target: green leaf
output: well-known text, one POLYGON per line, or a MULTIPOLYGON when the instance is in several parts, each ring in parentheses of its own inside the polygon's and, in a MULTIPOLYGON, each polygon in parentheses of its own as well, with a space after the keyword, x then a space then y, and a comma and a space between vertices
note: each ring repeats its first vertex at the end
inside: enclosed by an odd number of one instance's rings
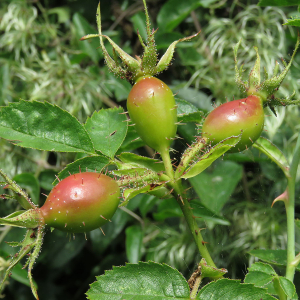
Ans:
POLYGON ((135 32, 139 32, 139 33, 145 42, 147 40, 147 36, 146 23, 146 18, 144 12, 140 11, 140 12, 134 14, 130 19, 134 27, 135 32))
POLYGON ((300 0, 260 0, 258 4, 256 5, 261 6, 293 6, 300 5, 300 0))
POLYGON ((103 109, 98 112, 94 112, 94 113, 91 117, 87 119, 85 127, 91 138, 94 145, 95 149, 112 158, 120 147, 126 136, 127 130, 127 119, 124 113, 123 108, 117 108, 103 109))
POLYGON ((201 267, 201 276, 202 280, 204 278, 210 277, 208 278, 219 278, 228 272, 226 269, 222 268, 223 269, 218 269, 215 267, 209 266, 204 258, 202 258, 199 264, 199 267, 201 267))
POLYGON ((153 159, 128 152, 123 152, 122 154, 118 155, 118 157, 122 162, 127 163, 133 166, 146 168, 158 173, 164 171, 164 166, 162 161, 157 159, 153 159))
POLYGON ((29 173, 22 173, 22 174, 15 175, 13 179, 18 185, 27 190, 27 191, 31 197, 32 202, 37 205, 38 205, 39 200, 40 196, 40 188, 39 183, 35 176, 33 174, 29 173))
POLYGON ((286 25, 300 27, 300 19, 298 18, 295 18, 287 20, 287 22, 282 25, 286 25))
POLYGON ((105 83, 106 88, 110 90, 114 95, 117 101, 121 101, 126 100, 130 91, 132 87, 132 86, 129 82, 124 80, 120 78, 117 78, 112 74, 110 72, 108 76, 110 78, 106 80, 105 83))
POLYGON ((296 220, 295 221, 296 226, 300 229, 300 220, 298 219, 296 220))
POLYGON ((240 138, 241 137, 231 137, 225 140, 224 140, 213 147, 206 153, 194 164, 185 171, 182 177, 183 178, 190 178, 195 176, 199 174, 205 170, 207 168, 217 159, 225 153, 232 147, 233 147, 239 142, 240 138))
MULTIPOLYGON (((149 193, 158 192, 158 194, 161 190, 164 195, 166 192, 166 190, 164 186, 156 186, 152 184, 148 184, 140 188, 129 188, 124 191, 123 194, 124 201, 120 204, 120 206, 124 206, 127 205, 128 201, 137 195, 144 193, 149 193)), ((162 198, 162 195, 161 196, 162 198)))
POLYGON ((253 145, 253 147, 257 148, 258 150, 262 152, 266 155, 274 162, 278 165, 286 175, 289 173, 289 165, 287 160, 284 155, 272 142, 267 139, 263 137, 260 137, 253 145))
POLYGON ((242 166, 234 162, 228 161, 223 161, 216 165, 213 171, 211 172, 206 171, 201 173, 194 177, 189 179, 196 192, 200 198, 202 203, 213 211, 219 213, 224 205, 228 201, 236 186, 242 177, 242 166))
MULTIPOLYGON (((103 56, 101 52, 98 48, 99 48, 99 41, 96 39, 89 39, 91 40, 79 41, 79 45, 83 53, 87 54, 93 61, 94 63, 98 63, 99 61, 103 56)), ((87 34, 87 33, 96 34, 97 32, 81 14, 77 13, 75 13, 73 17, 73 23, 75 27, 75 34, 77 39, 80 40, 81 37, 87 34)))
POLYGON ((249 283, 253 284, 258 287, 264 287, 271 282, 272 282, 274 276, 272 275, 270 275, 260 271, 252 271, 247 274, 245 278, 245 283, 249 283))
POLYGON ((144 236, 143 231, 140 225, 135 225, 127 227, 125 232, 126 234, 126 252, 128 260, 128 262, 133 263, 138 263, 141 257, 141 252, 143 236, 144 236))
POLYGON ((180 0, 169 0, 163 5, 158 14, 157 19, 158 26, 162 32, 170 32, 182 22, 190 13, 192 11, 198 7, 201 6, 201 1, 197 0, 188 0, 184 1, 180 0))
POLYGON ((200 123, 203 121, 204 117, 204 112, 199 110, 199 109, 189 102, 181 99, 176 99, 177 110, 178 120, 179 122, 183 122, 183 123, 187 122, 191 122, 200 123))
POLYGON ((250 272, 254 271, 263 272, 269 275, 273 275, 275 276, 277 275, 275 271, 271 265, 260 262, 255 262, 257 263, 252 264, 250 268, 248 268, 249 273, 250 272))
POLYGON ((45 102, 27 101, 22 100, 16 103, 11 103, 7 106, 0 108, 0 137, 6 139, 19 146, 49 151, 70 152, 79 152, 94 153, 93 145, 88 134, 84 128, 75 117, 57 106, 45 102))
MULTIPOLYGON (((177 201, 173 198, 169 199, 166 199, 160 202, 158 208, 158 212, 153 214, 155 220, 162 221, 166 219, 166 218, 175 217, 182 217, 183 215, 179 205, 178 205, 177 201)), ((197 200, 191 200, 190 204, 193 210, 193 215, 198 218, 200 218, 204 220, 213 222, 217 224, 224 225, 230 225, 230 224, 227 220, 222 217, 217 215, 217 214, 206 207, 197 200)))
POLYGON ((184 277, 176 270, 164 264, 160 264, 152 262, 140 262, 137 264, 126 264, 126 266, 120 267, 113 267, 113 270, 106 271, 104 275, 97 277, 97 281, 90 285, 90 288, 87 293, 87 298, 91 300, 141 300, 139 299, 148 300, 172 300, 180 299, 182 300, 186 300, 190 299, 190 289, 184 277))
MULTIPOLYGON (((67 165, 66 168, 61 171, 58 175, 59 179, 63 179, 67 177, 71 174, 79 173, 80 171, 83 172, 98 172, 100 173, 109 163, 109 159, 106 157, 102 156, 98 155, 100 156, 86 157, 85 157, 67 165)), ((57 185, 58 181, 58 180, 57 179, 52 183, 57 185)))
POLYGON ((279 279, 279 283, 282 288, 284 292, 288 297, 289 298, 294 299, 298 299, 298 297, 296 293, 295 285, 288 279, 284 277, 280 276, 279 279))
MULTIPOLYGON (((257 250, 253 250, 249 251, 249 254, 258 258, 261 260, 271 264, 283 267, 286 267, 287 261, 287 251, 285 250, 265 250, 259 249, 257 250)), ((296 267, 297 272, 298 271, 300 271, 300 267, 296 267)))
POLYGON ((266 290, 255 286, 251 284, 242 284, 239 280, 221 279, 214 282, 212 282, 203 287, 199 292, 196 299, 205 300, 228 300, 239 299, 244 300, 253 299, 268 300, 277 299, 266 293, 266 290))

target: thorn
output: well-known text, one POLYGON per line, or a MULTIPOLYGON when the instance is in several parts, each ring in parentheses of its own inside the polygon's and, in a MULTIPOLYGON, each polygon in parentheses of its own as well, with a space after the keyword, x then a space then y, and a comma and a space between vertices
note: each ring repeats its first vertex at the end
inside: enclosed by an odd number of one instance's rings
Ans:
POLYGON ((99 216, 105 220, 108 220, 103 216, 101 215, 99 216))
POLYGON ((68 172, 70 176, 72 175, 69 170, 68 172))
POLYGON ((81 168, 79 164, 79 173, 81 173, 81 168))
POLYGON ((87 237, 85 232, 84 231, 85 239, 86 241, 87 239, 87 237))
POLYGON ((208 244, 208 242, 202 241, 201 242, 203 246, 206 244, 208 244))
POLYGON ((85 222, 82 222, 84 226, 85 226, 85 222))
POLYGON ((100 226, 100 229, 104 236, 105 236, 105 234, 102 228, 100 226))
POLYGON ((83 184, 83 177, 82 179, 82 186, 83 184))
POLYGON ((60 182, 61 181, 57 175, 55 175, 56 179, 60 182))
POLYGON ((67 223, 65 223, 65 229, 67 227, 67 223))
POLYGON ((46 197, 47 197, 49 196, 43 193, 40 193, 46 197))

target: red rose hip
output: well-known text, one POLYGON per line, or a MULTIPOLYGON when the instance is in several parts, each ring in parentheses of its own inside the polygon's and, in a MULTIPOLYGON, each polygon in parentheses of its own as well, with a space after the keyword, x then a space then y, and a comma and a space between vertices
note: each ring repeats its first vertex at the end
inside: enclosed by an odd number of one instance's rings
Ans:
POLYGON ((241 134, 241 139, 236 146, 230 149, 229 152, 241 152, 254 143, 260 136, 264 126, 264 113, 262 101, 259 97, 252 95, 246 98, 228 102, 221 105, 209 113, 202 126, 202 136, 208 140, 213 146, 223 140, 232 136, 237 136, 241 134))
POLYGON ((119 202, 120 190, 117 182, 108 176, 102 174, 90 172, 84 172, 71 175, 58 183, 51 191, 44 204, 39 210, 41 216, 45 225, 64 231, 75 233, 90 231, 100 227, 111 219, 117 209, 119 202))

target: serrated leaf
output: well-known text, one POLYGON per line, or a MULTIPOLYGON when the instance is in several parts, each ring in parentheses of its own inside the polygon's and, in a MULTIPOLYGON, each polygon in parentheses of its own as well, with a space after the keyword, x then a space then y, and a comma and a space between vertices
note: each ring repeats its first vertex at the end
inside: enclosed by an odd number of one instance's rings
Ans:
POLYGON ((88 134, 84 128, 75 117, 57 106, 45 102, 27 101, 22 100, 16 103, 11 103, 7 106, 0 108, 0 137, 6 139, 19 146, 49 151, 70 152, 79 152, 94 153, 93 145, 88 134))
POLYGON ((261 262, 257 262, 253 264, 252 264, 250 268, 248 268, 249 273, 250 272, 253 271, 257 271, 266 273, 267 274, 276 276, 277 275, 273 267, 268 264, 266 264, 261 262))
MULTIPOLYGON (((267 250, 259 249, 257 250, 253 250, 249 251, 249 254, 258 258, 261 260, 271 264, 283 267, 286 267, 287 261, 287 251, 285 250, 267 250)), ((298 265, 295 270, 300 271, 300 267, 298 265)))
POLYGON ((199 161, 194 164, 189 168, 185 172, 182 177, 183 178, 190 178, 195 176, 199 174, 205 170, 207 168, 217 159, 225 153, 231 148, 235 146, 239 141, 241 137, 231 137, 225 140, 224 140, 213 147, 199 159, 199 161))
POLYGON ((123 153, 118 156, 118 157, 122 162, 127 163, 133 166, 139 167, 143 167, 149 169, 158 173, 164 171, 164 166, 162 161, 157 159, 153 159, 128 152, 123 152, 123 153))
POLYGON ((186 300, 190 299, 190 289, 184 277, 176 270, 169 266, 152 262, 140 262, 137 264, 126 264, 126 266, 120 267, 113 267, 113 270, 106 271, 104 275, 97 277, 97 281, 90 285, 90 289, 87 293, 87 298, 90 300, 146 300, 175 300, 177 299, 186 300))
MULTIPOLYGON (((98 172, 100 173, 109 163, 109 159, 106 157, 102 156, 98 155, 100 156, 86 157, 85 157, 67 165, 58 175, 59 179, 63 179, 67 177, 71 174, 79 173, 80 171, 85 172, 98 172)), ((57 185, 58 181, 58 180, 57 179, 52 183, 57 185)))
POLYGON ((85 128, 90 135, 92 141, 93 141, 95 149, 99 151, 105 155, 113 158, 115 154, 121 145, 124 140, 126 136, 127 130, 127 126, 126 117, 123 113, 123 108, 112 108, 108 109, 103 109, 98 112, 96 112, 86 121, 85 128))
POLYGON ((296 292, 295 285, 288 279, 284 277, 280 276, 279 279, 279 283, 283 290, 286 295, 290 298, 294 300, 294 299, 298 299, 296 292))
POLYGON ((244 282, 253 284, 256 286, 260 287, 264 287, 271 282, 272 282, 274 276, 260 271, 250 271, 246 276, 244 282))
POLYGON ((272 142, 267 139, 263 137, 260 137, 253 145, 253 147, 257 148, 257 149, 265 154, 274 162, 279 166, 286 175, 289 173, 289 165, 287 160, 284 155, 272 142))
POLYGON ((265 300, 272 300, 277 299, 266 293, 266 290, 255 286, 251 284, 242 284, 239 280, 221 279, 218 280, 210 283, 203 287, 199 292, 196 299, 205 300, 231 300, 235 299, 244 300, 256 299, 265 300))

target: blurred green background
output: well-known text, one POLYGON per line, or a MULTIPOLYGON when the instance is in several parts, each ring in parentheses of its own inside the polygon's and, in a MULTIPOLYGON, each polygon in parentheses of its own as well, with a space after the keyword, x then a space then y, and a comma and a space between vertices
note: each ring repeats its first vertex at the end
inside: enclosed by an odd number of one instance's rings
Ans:
MULTIPOLYGON (((96 9, 99 1, 60 0, 43 1, 1 0, 0 5, 0 106, 20 99, 46 101, 59 106, 71 113, 83 122, 96 110, 120 105, 126 108, 126 99, 131 87, 130 83, 114 77, 105 66, 98 39, 79 42, 80 37, 90 33, 96 33, 96 9)), ((153 27, 159 28, 156 37, 158 53, 162 54, 171 42, 185 36, 191 35, 201 30, 200 36, 190 41, 178 44, 174 60, 168 69, 158 77, 167 83, 178 98, 187 100, 206 113, 215 105, 241 96, 234 82, 234 61, 232 47, 242 38, 241 46, 238 55, 240 65, 244 64, 246 77, 254 63, 256 56, 253 46, 258 46, 263 66, 271 74, 276 61, 289 59, 296 41, 296 29, 282 25, 287 18, 296 14, 296 7, 283 8, 257 7, 257 1, 195 0, 147 0, 148 8, 153 27)), ((41 299, 85 299, 85 293, 97 276, 113 266, 141 260, 163 262, 177 268, 189 279, 199 260, 195 246, 174 200, 160 200, 150 195, 139 195, 132 200, 124 210, 118 210, 111 223, 104 226, 105 236, 98 230, 90 232, 85 240, 84 235, 69 236, 56 230, 46 234, 42 251, 33 271, 41 299)), ((286 245, 286 231, 284 207, 281 202, 271 208, 272 201, 285 190, 286 181, 281 171, 265 157, 251 149, 237 155, 226 155, 207 170, 186 183, 187 187, 192 186, 189 196, 209 209, 207 217, 199 220, 199 226, 204 228, 203 233, 216 264, 220 267, 228 268, 230 277, 243 279, 247 268, 255 259, 246 253, 252 249, 284 249, 286 245)), ((71 153, 51 153, 17 147, 0 139, 0 168, 25 189, 36 204, 42 205, 51 188, 56 174, 79 156, 71 153)), ((131 55, 141 55, 142 49, 137 34, 137 29, 145 39, 145 20, 142 0, 102 0, 101 4, 102 30, 131 55)), ((277 117, 267 110, 264 135, 280 148, 287 157, 291 158, 300 124, 299 107, 291 107, 277 109, 277 117)), ((27 273, 18 266, 3 293, 11 300, 33 299, 27 280, 27 273)), ((7 245, 4 241, 20 241, 24 235, 23 230, 4 226, 0 230, 0 279, 7 262, 7 256, 18 250, 7 245)), ((172 155, 174 159, 179 159, 181 153, 196 135, 195 123, 179 126, 179 138, 174 142, 172 155)), ((284 97, 295 91, 299 100, 299 74, 300 53, 279 91, 278 96, 284 97)), ((142 143, 131 143, 131 134, 122 150, 148 155, 142 143)), ((0 217, 5 216, 18 208, 13 200, 0 201, 0 217)), ((299 232, 297 232, 296 247, 299 252, 299 232)), ((299 216, 299 195, 295 214, 299 216)), ((106 43, 108 51, 112 53, 110 45, 106 43)), ((300 187, 297 183, 297 196, 300 191, 300 187)), ((296 275, 296 285, 300 280, 296 275)))

